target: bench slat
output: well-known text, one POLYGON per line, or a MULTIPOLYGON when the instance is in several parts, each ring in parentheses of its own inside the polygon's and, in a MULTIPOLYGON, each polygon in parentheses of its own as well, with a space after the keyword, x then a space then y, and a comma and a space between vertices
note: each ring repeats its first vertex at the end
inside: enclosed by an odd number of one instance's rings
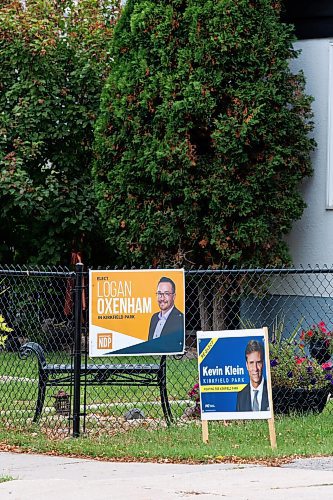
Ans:
MULTIPOLYGON (((160 369, 160 365, 154 364, 147 364, 143 365, 137 364, 110 364, 105 365, 99 364, 90 364, 88 365, 81 365, 81 373, 95 373, 104 371, 111 372, 127 372, 131 373, 138 372, 158 372, 160 369)), ((74 369, 73 365, 69 364, 49 364, 49 363, 43 366, 43 370, 49 372, 49 373, 72 372, 74 369)))

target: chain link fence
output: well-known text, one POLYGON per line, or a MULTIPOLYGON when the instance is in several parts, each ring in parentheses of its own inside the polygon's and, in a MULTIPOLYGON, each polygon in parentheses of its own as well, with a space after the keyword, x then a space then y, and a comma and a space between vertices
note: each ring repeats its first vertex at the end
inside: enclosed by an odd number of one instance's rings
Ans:
POLYGON ((315 413, 319 416, 333 413, 333 404, 330 398, 333 388, 332 377, 333 269, 271 269, 191 270, 185 271, 186 325, 186 347, 183 355, 169 356, 122 356, 107 358, 88 359, 88 344, 89 340, 87 298, 89 277, 67 269, 2 267, 0 271, 0 404, 1 426, 14 429, 30 428, 54 437, 77 435, 82 432, 98 436, 127 430, 135 427, 160 428, 169 425, 184 425, 199 416, 196 334, 198 330, 216 331, 268 327, 270 340, 270 356, 274 409, 276 414, 315 413), (163 394, 164 383, 167 394, 163 394))

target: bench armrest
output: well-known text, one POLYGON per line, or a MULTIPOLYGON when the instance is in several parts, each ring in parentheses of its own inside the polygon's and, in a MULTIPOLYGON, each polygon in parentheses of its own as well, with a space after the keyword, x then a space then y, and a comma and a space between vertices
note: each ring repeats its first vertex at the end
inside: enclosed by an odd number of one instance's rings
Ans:
POLYGON ((19 350, 19 355, 20 359, 26 359, 32 355, 36 355, 38 362, 40 368, 44 368, 46 365, 46 361, 44 352, 42 348, 38 343, 34 342, 27 342, 27 343, 21 346, 19 350))

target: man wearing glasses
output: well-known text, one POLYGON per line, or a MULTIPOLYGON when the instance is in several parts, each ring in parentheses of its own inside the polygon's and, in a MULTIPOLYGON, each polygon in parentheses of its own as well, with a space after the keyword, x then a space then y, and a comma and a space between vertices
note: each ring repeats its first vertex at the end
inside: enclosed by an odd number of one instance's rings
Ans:
POLYGON ((184 316, 174 305, 176 294, 175 284, 169 277, 162 277, 159 281, 156 294, 160 312, 154 314, 151 319, 149 329, 148 341, 169 335, 173 335, 173 339, 174 341, 176 336, 181 341, 184 335, 184 316))

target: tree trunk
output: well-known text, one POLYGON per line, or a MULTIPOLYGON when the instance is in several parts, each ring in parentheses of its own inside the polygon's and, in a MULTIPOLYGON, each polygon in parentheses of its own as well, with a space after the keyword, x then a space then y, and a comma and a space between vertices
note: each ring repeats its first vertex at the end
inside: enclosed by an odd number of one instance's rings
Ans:
POLYGON ((210 302, 208 296, 209 289, 204 284, 198 284, 198 295, 199 305, 200 319, 201 331, 210 331, 212 324, 212 317, 209 310, 209 304, 210 302))
POLYGON ((226 283, 226 277, 222 275, 217 277, 216 282, 213 288, 213 298, 212 325, 214 331, 218 331, 227 329, 226 321, 227 315, 226 309, 227 303, 227 295, 228 283, 226 283))

